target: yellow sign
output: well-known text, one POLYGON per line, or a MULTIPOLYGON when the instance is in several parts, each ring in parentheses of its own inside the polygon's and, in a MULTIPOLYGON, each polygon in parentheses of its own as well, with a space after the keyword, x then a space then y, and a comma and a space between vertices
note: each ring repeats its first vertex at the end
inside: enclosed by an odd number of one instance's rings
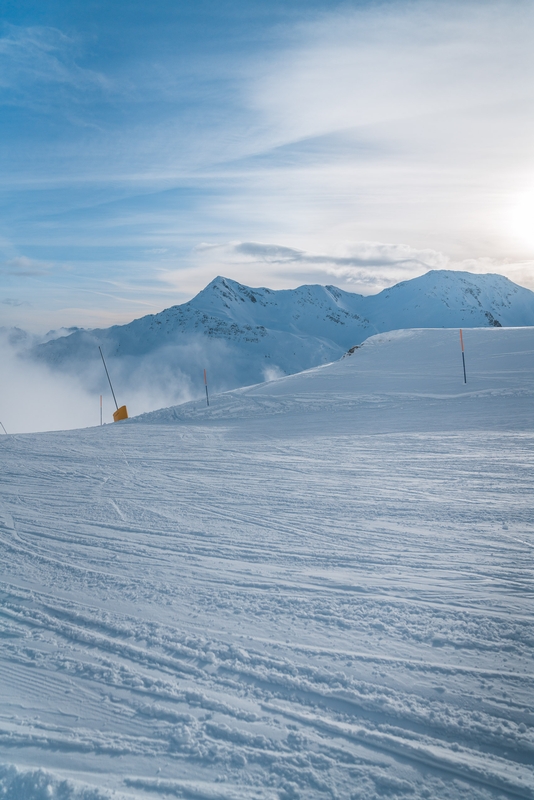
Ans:
POLYGON ((128 419, 128 414, 127 409, 125 405, 119 407, 113 414, 114 423, 121 420, 128 419))

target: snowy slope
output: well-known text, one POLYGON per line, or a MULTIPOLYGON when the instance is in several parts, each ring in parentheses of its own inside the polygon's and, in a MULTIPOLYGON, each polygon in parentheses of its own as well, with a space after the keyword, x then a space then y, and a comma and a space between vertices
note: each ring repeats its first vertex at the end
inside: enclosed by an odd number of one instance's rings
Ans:
POLYGON ((188 303, 134 321, 127 325, 92 331, 77 331, 34 348, 34 354, 51 365, 86 375, 88 386, 94 391, 101 391, 102 372, 97 346, 101 345, 109 359, 118 384, 125 390, 141 385, 175 388, 176 400, 199 395, 203 389, 199 378, 204 368, 208 368, 213 388, 218 391, 259 382, 280 374, 290 374, 335 360, 352 346, 379 332, 412 327, 534 326, 534 293, 516 285, 500 275, 474 275, 463 272, 433 271, 422 277, 399 284, 374 296, 365 297, 342 291, 332 286, 303 286, 293 290, 252 289, 225 278, 217 278, 188 303))
POLYGON ((532 623, 534 521, 532 512, 534 329, 486 329, 465 332, 468 384, 463 384, 457 331, 416 331, 376 336, 341 362, 267 384, 212 397, 210 409, 194 403, 124 423, 79 431, 0 437, 1 634, 0 667, 0 793, 9 798, 79 800, 110 798, 194 798, 226 800, 378 800, 383 798, 505 800, 534 798, 534 677, 532 623))
POLYGON ((373 336, 339 361, 277 380, 228 392, 213 398, 208 409, 204 399, 142 415, 132 422, 164 422, 196 420, 238 420, 275 414, 280 416, 279 425, 308 431, 317 419, 321 428, 325 413, 331 413, 330 428, 336 425, 358 431, 482 429, 498 425, 500 429, 529 429, 534 420, 534 328, 492 328, 466 330, 463 334, 468 381, 464 384, 459 330, 425 329, 400 330, 373 336), (510 415, 511 396, 514 412, 510 415))

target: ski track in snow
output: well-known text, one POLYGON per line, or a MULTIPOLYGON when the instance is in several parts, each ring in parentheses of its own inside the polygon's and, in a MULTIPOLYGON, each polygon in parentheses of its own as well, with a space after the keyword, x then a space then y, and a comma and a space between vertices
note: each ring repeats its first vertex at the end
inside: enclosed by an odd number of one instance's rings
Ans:
POLYGON ((164 797, 241 800, 424 798, 534 798, 533 532, 532 493, 533 430, 451 430, 456 413, 453 400, 443 430, 390 432, 371 435, 339 426, 328 409, 319 425, 314 397, 309 398, 313 430, 305 430, 303 402, 284 423, 278 415, 196 419, 170 424, 142 422, 64 433, 13 436, 1 438, 0 550, 2 554, 0 621, 0 793, 9 798, 80 800, 164 797))

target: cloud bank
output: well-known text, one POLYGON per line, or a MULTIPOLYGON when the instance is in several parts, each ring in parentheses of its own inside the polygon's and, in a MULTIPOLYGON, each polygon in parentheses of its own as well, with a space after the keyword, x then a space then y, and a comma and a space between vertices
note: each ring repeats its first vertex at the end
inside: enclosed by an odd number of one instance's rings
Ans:
POLYGON ((504 274, 515 282, 534 290, 534 260, 527 262, 507 262, 486 258, 455 260, 440 252, 430 249, 419 250, 404 244, 389 244, 377 242, 340 242, 329 252, 314 252, 272 243, 252 242, 230 242, 226 243, 204 243, 195 248, 194 265, 188 270, 161 269, 160 280, 172 287, 194 287, 200 276, 204 278, 206 284, 215 276, 221 274, 251 285, 264 285, 270 288, 290 288, 307 283, 332 284, 345 290, 367 295, 376 293, 403 280, 418 276, 435 269, 445 269, 484 273, 504 274))

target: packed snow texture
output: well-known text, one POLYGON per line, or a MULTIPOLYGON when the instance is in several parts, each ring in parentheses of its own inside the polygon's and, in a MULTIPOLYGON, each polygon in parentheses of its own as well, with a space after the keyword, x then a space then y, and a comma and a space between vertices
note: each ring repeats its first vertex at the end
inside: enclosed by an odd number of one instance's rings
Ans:
POLYGON ((487 800, 534 797, 533 536, 532 490, 534 390, 534 329, 487 328, 465 331, 467 381, 464 385, 458 331, 404 331, 376 336, 341 361, 271 383, 210 397, 210 406, 196 402, 118 424, 70 432, 0 437, 1 497, 0 796, 20 799, 189 798, 236 800, 435 798, 487 800))

